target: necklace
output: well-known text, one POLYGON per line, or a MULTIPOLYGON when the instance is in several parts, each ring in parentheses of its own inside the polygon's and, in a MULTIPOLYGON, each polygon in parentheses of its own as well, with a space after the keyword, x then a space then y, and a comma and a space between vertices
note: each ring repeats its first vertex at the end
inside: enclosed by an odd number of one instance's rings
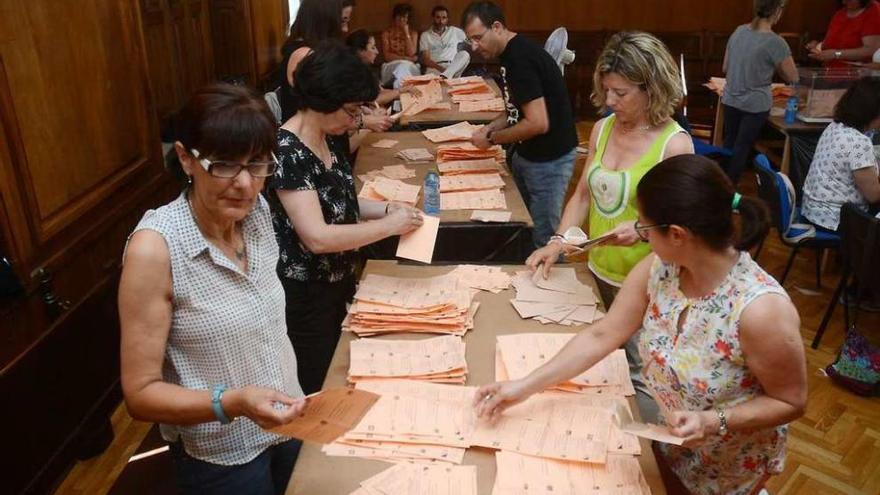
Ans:
POLYGON ((625 134, 629 134, 637 131, 641 132, 645 132, 650 130, 654 127, 652 125, 634 126, 628 127, 622 123, 619 128, 625 134))
POLYGON ((240 262, 244 261, 246 257, 246 245, 243 241, 241 247, 239 247, 227 242, 221 238, 217 238, 206 235, 199 224, 199 219, 188 197, 187 202, 191 213, 200 231, 203 235, 211 240, 217 241, 233 251, 236 259, 240 262))

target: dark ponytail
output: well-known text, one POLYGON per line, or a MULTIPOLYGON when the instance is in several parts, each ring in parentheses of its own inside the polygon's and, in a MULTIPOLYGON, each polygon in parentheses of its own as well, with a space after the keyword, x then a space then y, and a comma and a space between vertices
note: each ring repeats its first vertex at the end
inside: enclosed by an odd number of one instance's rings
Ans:
POLYGON ((769 227, 769 218, 765 205, 760 201, 751 197, 739 196, 738 201, 734 201, 736 192, 731 182, 715 162, 705 157, 696 155, 679 155, 660 162, 643 177, 638 185, 637 193, 641 211, 652 223, 682 226, 700 238, 712 249, 721 250, 733 245, 738 250, 747 250, 754 246, 767 234, 769 227), (735 215, 739 217, 739 229, 734 219, 735 215))

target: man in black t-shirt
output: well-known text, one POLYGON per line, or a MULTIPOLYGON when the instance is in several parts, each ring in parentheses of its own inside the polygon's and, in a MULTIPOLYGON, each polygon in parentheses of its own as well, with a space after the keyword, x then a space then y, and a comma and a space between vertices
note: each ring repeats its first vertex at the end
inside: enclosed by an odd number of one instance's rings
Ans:
POLYGON ((500 58, 506 113, 473 135, 472 141, 477 147, 486 148, 494 144, 516 144, 511 160, 513 174, 535 224, 533 236, 535 247, 543 247, 558 226, 566 189, 573 170, 577 140, 573 114, 562 74, 552 57, 542 47, 507 29, 502 9, 489 0, 470 3, 462 18, 462 25, 474 49, 487 59, 500 58))

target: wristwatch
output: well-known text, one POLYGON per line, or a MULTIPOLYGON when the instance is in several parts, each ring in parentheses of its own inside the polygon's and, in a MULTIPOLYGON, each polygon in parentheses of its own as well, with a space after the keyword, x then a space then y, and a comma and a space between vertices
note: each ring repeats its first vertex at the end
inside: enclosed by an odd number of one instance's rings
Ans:
POLYGON ((842 56, 842 51, 840 50, 835 50, 833 53, 834 59, 840 59, 842 56))
POLYGON ((718 435, 722 436, 726 436, 728 429, 727 419, 724 410, 720 409, 715 409, 719 419, 719 424, 718 435))

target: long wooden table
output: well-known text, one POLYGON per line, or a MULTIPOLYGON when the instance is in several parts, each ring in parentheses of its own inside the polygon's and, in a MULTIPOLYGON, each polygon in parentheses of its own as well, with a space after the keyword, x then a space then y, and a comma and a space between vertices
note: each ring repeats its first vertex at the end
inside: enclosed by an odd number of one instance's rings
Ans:
MULTIPOLYGON (((574 328, 555 325, 543 325, 533 320, 522 320, 509 302, 516 294, 510 289, 497 294, 481 291, 475 298, 482 304, 475 318, 475 328, 465 336, 468 371, 467 385, 476 386, 494 381, 494 360, 496 335, 532 332, 575 332, 574 328)), ((368 459, 325 456, 320 445, 305 443, 301 449, 286 495, 345 495, 357 489, 360 482, 388 468, 392 464, 368 459)), ((440 275, 451 270, 452 266, 422 266, 402 265, 392 261, 370 260, 363 273, 405 277, 426 277, 440 275)), ((478 494, 490 494, 494 483, 496 468, 493 449, 469 448, 465 454, 464 465, 477 465, 478 494)), ((349 362, 349 342, 356 337, 346 332, 340 339, 323 388, 345 386, 349 362)), ((649 441, 641 439, 642 453, 638 459, 647 482, 654 495, 666 493, 649 441)), ((589 284, 597 291, 594 278, 581 264, 577 271, 579 279, 589 284)), ((416 339, 425 337, 413 335, 396 335, 388 338, 401 339, 405 338, 416 339)), ((512 273, 525 267, 505 265, 504 269, 512 273)), ((630 404, 636 416, 639 411, 632 398, 630 404)))
MULTIPOLYGON (((504 193, 508 209, 511 213, 510 221, 503 223, 485 223, 470 221, 472 210, 440 210, 440 226, 435 253, 435 260, 521 262, 531 251, 531 232, 533 221, 512 176, 508 174, 502 177, 505 183, 504 193)), ((395 164, 404 164, 415 170, 416 178, 403 180, 409 184, 422 184, 428 172, 437 169, 435 162, 409 164, 394 156, 401 150, 411 148, 424 148, 434 154, 437 147, 418 131, 401 132, 371 133, 365 137, 360 145, 354 168, 356 187, 359 193, 363 184, 357 176, 395 164), (371 145, 384 138, 399 141, 393 149, 376 148, 371 145)), ((397 243, 393 237, 372 245, 371 258, 393 258, 397 243)))
MULTIPOLYGON (((434 110, 422 112, 413 116, 402 116, 399 123, 404 126, 417 126, 421 128, 439 127, 445 125, 464 121, 468 121, 474 123, 485 123, 490 122, 500 116, 504 112, 461 112, 458 110, 459 104, 452 103, 450 95, 448 93, 449 85, 442 83, 443 98, 442 101, 451 103, 453 109, 449 110, 434 110)), ((501 90, 492 78, 485 78, 486 82, 495 93, 496 97, 501 97, 501 90)))

